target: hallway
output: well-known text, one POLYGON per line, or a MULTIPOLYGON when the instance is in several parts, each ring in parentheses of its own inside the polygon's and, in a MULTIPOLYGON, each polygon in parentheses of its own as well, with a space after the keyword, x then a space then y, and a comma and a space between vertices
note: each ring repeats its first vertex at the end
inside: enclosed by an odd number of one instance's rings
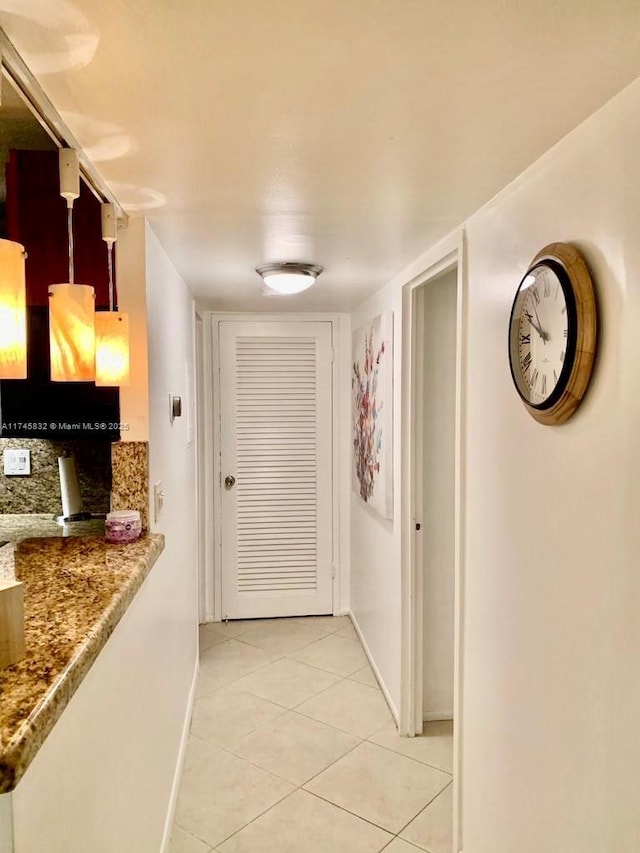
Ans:
POLYGON ((205 625, 200 627, 200 674, 170 853, 248 853, 252 851, 323 853, 373 853, 384 849, 390 853, 451 852, 452 724, 426 723, 424 737, 401 739, 348 616, 258 620, 205 625))

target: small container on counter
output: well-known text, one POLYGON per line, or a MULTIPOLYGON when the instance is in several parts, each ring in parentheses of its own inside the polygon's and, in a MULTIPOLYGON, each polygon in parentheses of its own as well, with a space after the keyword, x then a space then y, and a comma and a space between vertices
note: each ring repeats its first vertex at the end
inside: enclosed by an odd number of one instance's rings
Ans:
POLYGON ((124 510, 112 512, 107 514, 105 524, 105 538, 107 542, 115 544, 123 544, 135 541, 140 537, 142 530, 140 511, 124 510))

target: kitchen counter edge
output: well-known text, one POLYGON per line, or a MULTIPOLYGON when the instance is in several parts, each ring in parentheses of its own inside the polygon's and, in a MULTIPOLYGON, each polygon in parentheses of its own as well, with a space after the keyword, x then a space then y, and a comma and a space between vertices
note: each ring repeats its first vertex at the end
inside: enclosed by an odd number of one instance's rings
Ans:
MULTIPOLYGON (((134 561, 129 574, 116 594, 108 603, 94 622, 84 641, 79 645, 63 671, 46 693, 26 715, 24 720, 6 744, 0 744, 0 795, 10 793, 17 785, 80 685, 123 616, 165 547, 165 540, 163 534, 147 534, 137 542, 136 554, 128 557, 134 561)), ((123 559, 127 560, 127 546, 112 546, 122 550, 123 559)))

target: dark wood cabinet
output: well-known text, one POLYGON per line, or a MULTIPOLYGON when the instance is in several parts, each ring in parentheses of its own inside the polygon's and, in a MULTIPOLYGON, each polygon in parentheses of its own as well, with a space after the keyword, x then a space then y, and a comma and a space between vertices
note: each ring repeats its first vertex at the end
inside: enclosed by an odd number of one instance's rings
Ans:
MULTIPOLYGON (((98 387, 91 383, 52 383, 49 376, 48 285, 68 281, 67 209, 65 200, 59 194, 58 151, 14 151, 10 153, 7 165, 6 237, 24 245, 27 252, 26 273, 28 315, 28 379, 0 381, 0 436, 24 438, 119 438, 119 389, 98 387)), ((101 235, 101 209, 99 201, 81 180, 81 193, 74 205, 75 279, 77 283, 90 284, 96 289, 96 308, 108 309, 108 272, 106 246, 101 235)))

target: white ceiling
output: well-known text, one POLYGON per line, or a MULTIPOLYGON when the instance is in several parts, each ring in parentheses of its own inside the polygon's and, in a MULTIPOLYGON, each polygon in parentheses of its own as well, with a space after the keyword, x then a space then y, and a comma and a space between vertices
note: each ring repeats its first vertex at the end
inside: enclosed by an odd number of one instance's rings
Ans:
POLYGON ((37 0, 0 0, 0 23, 124 206, 147 215, 172 259, 198 297, 212 308, 255 310, 345 310, 357 304, 482 205, 540 155, 640 73, 640 3, 636 0, 456 0, 37 0), (306 260, 326 266, 317 286, 297 297, 266 299, 253 267, 270 260, 306 260))

